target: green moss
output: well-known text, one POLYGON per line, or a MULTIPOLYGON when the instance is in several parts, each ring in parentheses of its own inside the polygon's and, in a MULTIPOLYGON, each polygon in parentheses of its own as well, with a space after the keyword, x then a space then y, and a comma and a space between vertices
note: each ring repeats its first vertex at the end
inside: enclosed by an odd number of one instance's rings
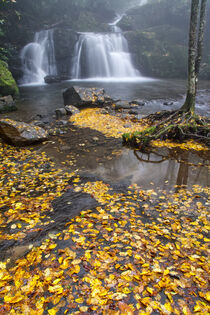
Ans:
POLYGON ((0 95, 4 96, 8 95, 17 96, 19 93, 19 91, 16 83, 10 71, 9 70, 7 65, 6 62, 0 60, 0 95))

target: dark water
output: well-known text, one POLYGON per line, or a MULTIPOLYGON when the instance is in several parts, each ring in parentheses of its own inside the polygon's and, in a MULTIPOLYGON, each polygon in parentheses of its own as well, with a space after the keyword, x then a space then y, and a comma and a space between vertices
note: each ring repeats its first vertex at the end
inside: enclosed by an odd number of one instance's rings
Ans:
MULTIPOLYGON (((26 121, 34 118, 37 114, 46 115, 53 115, 56 108, 63 106, 62 92, 67 88, 73 85, 77 85, 91 87, 103 87, 108 94, 115 99, 129 100, 140 99, 147 102, 143 108, 141 114, 144 115, 160 110, 173 109, 177 109, 183 104, 186 91, 186 81, 180 80, 150 80, 152 81, 132 82, 90 82, 86 81, 82 82, 81 81, 73 82, 65 82, 57 84, 37 86, 28 86, 20 87, 21 99, 18 103, 19 112, 9 115, 26 121), (166 101, 173 101, 173 106, 166 106, 162 104, 166 101)), ((200 82, 196 111, 200 114, 210 116, 210 82, 204 82, 200 82)))
MULTIPOLYGON (((135 183, 145 188, 154 187, 170 188, 174 186, 183 184, 189 186, 196 184, 204 186, 208 186, 208 174, 207 155, 203 156, 193 153, 187 153, 167 152, 163 149, 160 149, 158 154, 142 155, 133 151, 122 147, 120 139, 117 150, 120 148, 121 152, 119 156, 114 157, 110 160, 105 159, 100 160, 100 156, 111 156, 110 152, 116 148, 115 144, 108 148, 108 141, 105 140, 103 144, 96 144, 96 147, 92 148, 89 141, 94 135, 90 134, 86 142, 85 138, 86 134, 77 134, 73 133, 63 140, 63 146, 60 150, 62 156, 58 156, 56 146, 48 150, 48 154, 52 155, 58 163, 68 155, 74 153, 80 159, 79 164, 75 166, 82 170, 98 176, 102 179, 119 183, 124 181, 127 184, 135 183), (91 153, 81 152, 82 147, 76 147, 79 142, 84 143, 91 153), (63 150, 63 147, 68 146, 73 140, 74 145, 67 151, 63 150)), ((100 82, 96 83, 92 82, 64 82, 60 84, 56 84, 39 86, 26 86, 20 88, 21 98, 18 105, 19 111, 6 115, 9 117, 29 121, 35 118, 37 114, 52 117, 56 108, 63 106, 62 92, 68 87, 72 85, 78 85, 91 87, 96 86, 105 88, 106 93, 116 99, 124 99, 128 100, 141 99, 147 103, 142 108, 142 115, 165 109, 173 109, 178 108, 183 104, 186 87, 186 82, 181 80, 155 80, 143 82, 124 82, 118 83, 100 82), (162 105, 166 101, 173 101, 173 106, 168 106, 162 105)), ((210 82, 200 82, 198 95, 196 109, 199 114, 210 116, 210 82)))

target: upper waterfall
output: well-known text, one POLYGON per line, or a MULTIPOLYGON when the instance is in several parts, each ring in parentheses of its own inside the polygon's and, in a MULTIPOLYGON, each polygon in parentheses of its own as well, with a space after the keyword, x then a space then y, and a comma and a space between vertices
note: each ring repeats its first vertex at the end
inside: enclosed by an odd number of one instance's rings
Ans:
POLYGON ((79 39, 76 45, 74 54, 72 71, 71 72, 71 76, 73 80, 88 79, 96 80, 100 79, 117 80, 128 80, 140 77, 140 73, 134 66, 132 62, 132 58, 129 50, 127 41, 117 24, 122 17, 118 17, 114 22, 109 24, 112 32, 108 33, 89 33, 91 32, 80 33, 79 39))
POLYGON ((44 77, 48 75, 57 75, 57 69, 56 65, 54 44, 53 35, 53 30, 43 30, 35 33, 34 42, 28 44, 22 49, 20 57, 21 57, 23 76, 20 82, 22 84, 44 84, 44 77))

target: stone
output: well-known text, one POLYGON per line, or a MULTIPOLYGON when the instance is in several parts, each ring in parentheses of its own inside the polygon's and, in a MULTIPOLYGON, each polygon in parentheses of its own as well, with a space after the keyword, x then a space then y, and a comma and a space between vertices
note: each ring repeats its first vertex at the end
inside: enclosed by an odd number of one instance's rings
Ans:
POLYGON ((86 88, 77 86, 73 86, 65 90, 63 94, 64 104, 64 105, 68 105, 70 104, 75 106, 79 108, 83 108, 91 106, 101 107, 102 106, 107 102, 111 102, 111 98, 105 94, 105 93, 104 89, 100 88, 86 88))
POLYGON ((59 119, 63 116, 67 115, 67 112, 65 108, 59 108, 55 110, 56 115, 56 119, 59 119))
POLYGON ((173 104, 173 102, 164 102, 163 105, 168 106, 172 106, 173 104))
POLYGON ((93 137, 94 142, 95 141, 99 141, 99 138, 97 137, 93 137))
POLYGON ((12 96, 11 95, 7 95, 9 96, 0 97, 0 113, 5 113, 13 111, 16 111, 17 109, 17 108, 14 101, 12 96))
POLYGON ((101 109, 101 114, 108 114, 110 112, 106 109, 101 109))
POLYGON ((54 83, 58 83, 61 82, 61 77, 56 75, 48 75, 44 78, 45 82, 45 83, 50 84, 54 83))
POLYGON ((145 104, 145 102, 141 100, 137 99, 132 101, 128 104, 132 105, 135 104, 133 105, 144 106, 145 104))
POLYGON ((124 100, 123 100, 116 102, 115 107, 115 109, 130 109, 131 107, 129 102, 124 100))
POLYGON ((79 109, 72 105, 66 105, 65 108, 68 116, 69 115, 74 115, 79 113, 80 112, 79 109))
POLYGON ((131 109, 130 111, 129 109, 129 114, 134 115, 138 115, 139 113, 138 109, 131 109))
POLYGON ((33 125, 43 128, 45 127, 45 123, 41 121, 33 121, 33 125))
POLYGON ((0 95, 4 96, 13 95, 11 96, 16 96, 19 94, 19 90, 15 81, 10 71, 9 71, 7 63, 4 63, 6 62, 0 60, 0 95))
POLYGON ((9 119, 1 119, 0 122, 0 135, 3 139, 12 144, 17 145, 27 145, 32 144, 36 142, 41 142, 47 139, 48 137, 48 132, 42 128, 34 125, 16 121, 9 119))

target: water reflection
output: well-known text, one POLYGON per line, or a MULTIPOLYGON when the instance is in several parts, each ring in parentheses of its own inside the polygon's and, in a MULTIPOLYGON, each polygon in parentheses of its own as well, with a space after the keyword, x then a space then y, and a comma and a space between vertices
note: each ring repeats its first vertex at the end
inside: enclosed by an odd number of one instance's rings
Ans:
POLYGON ((176 151, 164 149, 159 152, 147 154, 136 151, 125 149, 119 157, 100 166, 93 172, 95 173, 103 178, 103 179, 115 182, 124 182, 137 185, 145 189, 153 187, 155 188, 170 189, 175 186, 190 187, 194 185, 208 186, 209 182, 208 175, 208 161, 199 157, 196 153, 188 152, 177 153, 176 151))
MULTIPOLYGON (((73 85, 80 85, 86 87, 101 87, 105 89, 106 93, 115 99, 120 99, 129 100, 140 99, 146 102, 146 106, 142 106, 140 114, 145 115, 161 110, 178 109, 183 104, 186 91, 186 81, 180 80, 154 80, 156 81, 131 83, 129 82, 68 82, 68 81, 56 84, 37 86, 20 87, 20 99, 18 103, 18 112, 10 113, 5 116, 26 121, 33 119, 37 114, 52 117, 56 108, 63 106, 63 101, 62 94, 65 89, 73 85), (173 101, 173 106, 166 106, 162 104, 167 100, 173 101)), ((200 114, 210 116, 210 95, 209 82, 201 81, 199 83, 199 90, 197 100, 196 109, 200 114)))

